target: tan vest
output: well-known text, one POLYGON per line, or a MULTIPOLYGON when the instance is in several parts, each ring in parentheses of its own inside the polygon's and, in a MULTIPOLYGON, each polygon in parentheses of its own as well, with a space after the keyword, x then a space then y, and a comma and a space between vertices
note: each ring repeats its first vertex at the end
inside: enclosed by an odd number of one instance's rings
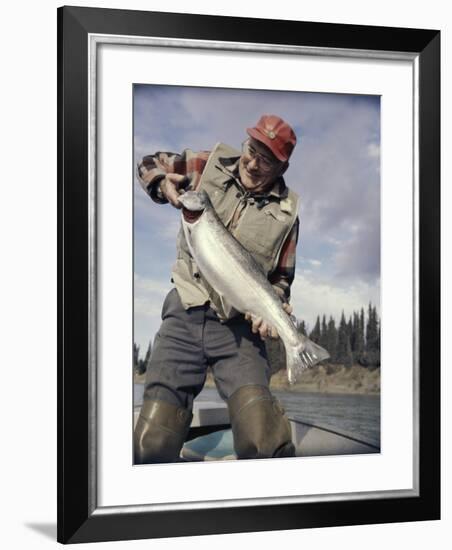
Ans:
MULTIPOLYGON (((200 187, 206 191, 220 219, 236 238, 251 254, 261 267, 266 276, 270 275, 277 265, 282 246, 295 222, 298 212, 298 196, 287 187, 281 196, 266 195, 270 200, 262 206, 258 201, 247 193, 228 168, 233 165, 241 153, 226 145, 219 142, 211 152, 200 181, 200 187), (231 221, 237 219, 236 209, 241 209, 236 223, 231 227, 231 221)), ((185 309, 202 305, 208 301, 223 321, 232 317, 238 313, 214 291, 200 273, 189 251, 182 228, 177 237, 177 259, 172 272, 172 278, 185 309)))

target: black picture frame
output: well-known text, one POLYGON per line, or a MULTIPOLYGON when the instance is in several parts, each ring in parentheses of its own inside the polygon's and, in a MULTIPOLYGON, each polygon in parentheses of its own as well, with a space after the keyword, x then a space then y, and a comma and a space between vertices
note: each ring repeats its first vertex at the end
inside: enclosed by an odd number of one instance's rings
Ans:
POLYGON ((58 541, 64 543, 104 541, 333 526, 440 519, 440 170, 440 32, 435 30, 375 27, 291 21, 285 21, 73 7, 58 8, 58 368, 58 541), (409 52, 418 66, 418 95, 419 133, 418 137, 419 211, 418 237, 419 249, 418 295, 419 317, 419 495, 413 497, 387 498, 383 495, 369 499, 231 507, 142 511, 138 508, 118 510, 99 509, 96 504, 91 424, 95 401, 92 384, 94 374, 90 369, 93 339, 90 323, 93 276, 90 263, 95 252, 89 245, 89 219, 93 201, 88 192, 89 78, 89 37, 91 33, 98 34, 161 37, 232 42, 330 48, 340 51, 409 52))

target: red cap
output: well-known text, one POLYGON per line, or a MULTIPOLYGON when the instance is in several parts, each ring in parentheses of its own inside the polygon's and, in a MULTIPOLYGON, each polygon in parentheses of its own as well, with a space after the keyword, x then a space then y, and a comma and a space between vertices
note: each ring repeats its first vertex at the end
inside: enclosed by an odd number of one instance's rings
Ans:
POLYGON ((278 160, 283 161, 288 160, 296 144, 297 138, 291 126, 278 116, 274 115, 263 115, 254 128, 247 128, 247 133, 253 138, 261 142, 269 148, 278 160))

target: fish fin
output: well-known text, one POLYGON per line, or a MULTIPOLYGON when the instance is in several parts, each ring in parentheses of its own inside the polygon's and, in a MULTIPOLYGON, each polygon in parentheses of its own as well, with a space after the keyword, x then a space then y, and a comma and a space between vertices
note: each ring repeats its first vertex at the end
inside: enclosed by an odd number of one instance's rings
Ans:
POLYGON ((226 314, 228 318, 232 317, 238 313, 239 313, 239 310, 238 310, 228 302, 226 298, 222 295, 218 294, 221 305, 222 308, 224 313, 226 314))
POLYGON ((330 357, 329 352, 302 334, 300 334, 300 343, 286 352, 287 372, 289 384, 294 384, 301 373, 305 370, 330 357))

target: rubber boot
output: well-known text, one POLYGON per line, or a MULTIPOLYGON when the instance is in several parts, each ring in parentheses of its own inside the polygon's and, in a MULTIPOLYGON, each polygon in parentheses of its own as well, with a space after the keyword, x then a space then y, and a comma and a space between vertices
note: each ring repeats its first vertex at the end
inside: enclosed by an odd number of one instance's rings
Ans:
POLYGON ((228 400, 228 405, 236 454, 239 459, 250 458, 291 457, 295 456, 295 448, 291 439, 291 430, 289 422, 284 414, 284 410, 277 399, 273 396, 267 387, 259 385, 247 385, 236 390, 228 400))
POLYGON ((192 418, 191 412, 186 409, 165 401, 149 399, 144 401, 134 430, 134 444, 135 464, 162 463, 174 462, 179 458, 179 454, 188 432, 192 418))

